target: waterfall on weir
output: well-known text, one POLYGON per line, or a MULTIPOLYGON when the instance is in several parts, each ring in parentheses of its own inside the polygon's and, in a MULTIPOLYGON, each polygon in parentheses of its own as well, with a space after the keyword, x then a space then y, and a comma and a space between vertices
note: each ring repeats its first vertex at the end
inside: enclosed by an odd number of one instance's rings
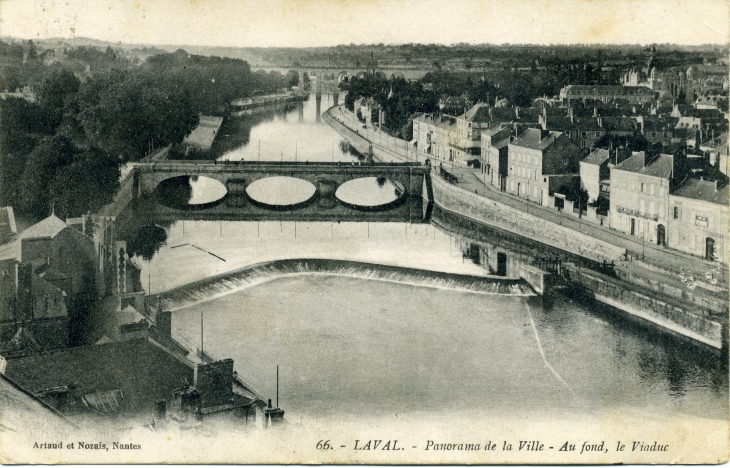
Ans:
MULTIPOLYGON (((392 266, 340 260, 307 259, 275 260, 274 261, 253 265, 237 271, 213 277, 161 293, 157 296, 160 305, 163 309, 172 311, 222 296, 275 279, 288 276, 322 274, 401 283, 416 286, 492 295, 535 296, 535 292, 524 280, 490 276, 486 277, 446 273, 392 266)), ((158 301, 153 299, 151 303, 156 304, 158 301)))

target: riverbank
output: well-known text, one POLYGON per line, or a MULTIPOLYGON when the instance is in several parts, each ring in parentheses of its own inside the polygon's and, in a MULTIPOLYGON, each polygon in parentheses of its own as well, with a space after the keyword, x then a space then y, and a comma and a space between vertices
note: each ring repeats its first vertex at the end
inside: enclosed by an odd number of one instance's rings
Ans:
POLYGON ((223 123, 223 117, 201 115, 198 126, 183 140, 183 146, 192 149, 206 151, 210 150, 216 138, 223 123))
MULTIPOLYGON (((487 190, 476 174, 459 174, 455 181, 445 181, 434 168, 431 176, 435 205, 448 212, 517 235, 598 264, 607 263, 617 265, 614 278, 593 278, 591 270, 575 270, 570 282, 604 303, 659 326, 715 348, 725 347, 727 343, 727 293, 722 288, 710 287, 706 288, 694 287, 690 290, 676 276, 690 269, 698 277, 715 267, 701 260, 650 247, 651 254, 641 262, 625 261, 628 251, 626 239, 616 233, 592 225, 590 230, 579 220, 564 220, 561 213, 545 212, 544 208, 513 200, 505 194, 487 190)), ((406 143, 401 146, 390 136, 368 140, 365 135, 380 133, 371 131, 361 136, 358 130, 358 137, 372 145, 373 149, 398 154, 403 158, 410 157, 406 143)), ((338 107, 327 111, 339 115, 338 125, 353 125, 352 120, 338 107)), ((466 167, 462 171, 473 172, 466 167)))

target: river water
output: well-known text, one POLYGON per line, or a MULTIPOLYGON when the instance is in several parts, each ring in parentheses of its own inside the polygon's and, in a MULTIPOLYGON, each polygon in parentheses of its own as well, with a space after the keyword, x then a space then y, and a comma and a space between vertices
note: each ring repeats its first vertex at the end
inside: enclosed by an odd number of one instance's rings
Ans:
MULTIPOLYGON (((559 294, 549 303, 520 295, 478 293, 432 285, 418 279, 391 280, 365 275, 356 265, 346 273, 282 274, 272 271, 237 282, 220 282, 214 293, 174 303, 173 334, 189 342, 199 344, 203 314, 206 351, 219 358, 234 358, 237 374, 265 398, 276 398, 276 365, 280 375, 279 402, 290 421, 406 420, 415 428, 425 420, 462 422, 502 418, 503 425, 517 417, 523 424, 531 418, 544 424, 559 415, 564 420, 598 419, 612 413, 624 415, 631 424, 681 417, 722 425, 728 416, 728 379, 718 355, 629 320, 616 311, 559 294)), ((150 259, 134 258, 141 269, 142 286, 156 293, 249 266, 282 259, 335 259, 486 277, 497 272, 483 258, 470 252, 470 239, 438 226, 397 223, 368 223, 179 221, 165 227, 168 239, 150 259)), ((329 157, 352 160, 353 156, 339 149, 339 136, 313 114, 314 96, 303 105, 304 120, 297 108, 241 118, 223 128, 244 132, 228 138, 240 142, 216 155, 222 159, 257 156, 259 138, 262 142, 262 159, 274 159, 282 151, 287 159, 329 157)), ((507 252, 507 275, 513 275, 523 255, 517 248, 507 252)), ((483 240, 479 242, 505 245, 499 238, 483 240)))

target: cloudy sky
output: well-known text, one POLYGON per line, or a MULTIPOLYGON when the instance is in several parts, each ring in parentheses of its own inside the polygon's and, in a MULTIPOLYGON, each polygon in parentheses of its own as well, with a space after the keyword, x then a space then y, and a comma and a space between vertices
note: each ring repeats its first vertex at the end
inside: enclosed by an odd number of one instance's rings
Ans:
POLYGON ((727 44, 730 28, 728 0, 373 0, 88 0, 0 0, 0 35, 22 38, 83 37, 131 43, 232 46, 314 46, 344 44, 401 43, 419 42, 424 43, 630 43, 727 44))

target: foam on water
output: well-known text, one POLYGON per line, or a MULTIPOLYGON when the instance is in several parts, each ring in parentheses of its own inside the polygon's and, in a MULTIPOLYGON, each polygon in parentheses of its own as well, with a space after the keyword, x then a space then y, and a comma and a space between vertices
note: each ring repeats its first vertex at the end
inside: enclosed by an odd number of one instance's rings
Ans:
MULTIPOLYGON (((213 277, 161 293, 156 296, 163 309, 172 311, 220 297, 279 278, 301 275, 331 275, 398 283, 407 285, 490 295, 532 296, 537 295, 524 280, 492 276, 486 277, 446 273, 392 266, 341 260, 307 259, 288 259, 260 263, 229 273, 213 277)), ((152 303, 158 302, 153 299, 152 303)))

